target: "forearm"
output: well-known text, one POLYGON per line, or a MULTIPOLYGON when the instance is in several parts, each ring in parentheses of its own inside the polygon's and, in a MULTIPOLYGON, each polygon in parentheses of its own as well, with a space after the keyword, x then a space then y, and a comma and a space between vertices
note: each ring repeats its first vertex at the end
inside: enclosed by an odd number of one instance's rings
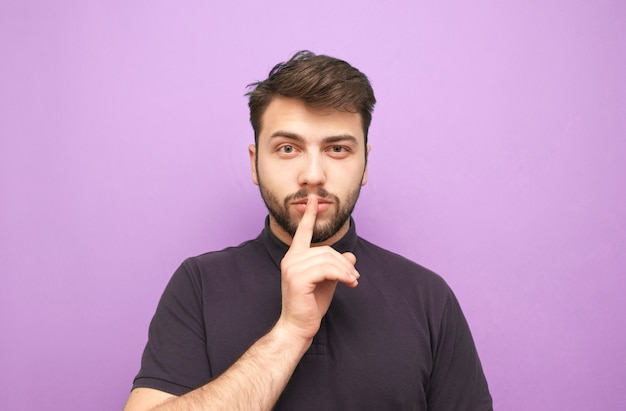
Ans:
POLYGON ((173 397, 162 391, 137 388, 131 392, 125 411, 144 411, 150 409, 158 411, 199 410, 271 410, 287 384, 300 360, 309 347, 332 300, 337 283, 341 282, 351 287, 357 287, 359 275, 355 268, 356 258, 350 253, 340 254, 329 246, 310 247, 317 213, 317 201, 315 195, 310 195, 305 214, 301 220, 289 250, 281 262, 282 311, 278 321, 271 331, 254 344, 224 373, 209 383, 180 397, 173 397))
POLYGON ((274 405, 285 387, 298 363, 311 342, 295 338, 285 331, 283 327, 275 326, 271 331, 254 344, 226 371, 216 379, 203 386, 180 397, 173 398, 156 407, 154 411, 195 410, 270 410, 274 405))

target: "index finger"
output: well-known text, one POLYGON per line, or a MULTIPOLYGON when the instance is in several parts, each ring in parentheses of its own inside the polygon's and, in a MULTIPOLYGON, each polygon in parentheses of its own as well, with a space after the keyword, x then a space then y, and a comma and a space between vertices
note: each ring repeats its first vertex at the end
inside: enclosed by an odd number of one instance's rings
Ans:
POLYGON ((290 248, 290 250, 302 250, 310 248, 312 238, 316 219, 318 202, 314 194, 308 197, 307 205, 302 218, 294 235, 290 248))

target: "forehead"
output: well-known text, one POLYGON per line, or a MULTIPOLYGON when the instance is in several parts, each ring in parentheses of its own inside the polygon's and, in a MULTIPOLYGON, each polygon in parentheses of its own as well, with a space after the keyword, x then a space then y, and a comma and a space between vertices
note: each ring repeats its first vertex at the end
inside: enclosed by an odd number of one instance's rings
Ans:
POLYGON ((364 142, 361 114, 354 112, 341 111, 331 108, 316 108, 308 106, 301 100, 283 97, 274 97, 261 117, 261 129, 259 135, 259 142, 280 131, 296 134, 307 140, 316 140, 338 135, 350 135, 354 137, 360 142, 364 142))

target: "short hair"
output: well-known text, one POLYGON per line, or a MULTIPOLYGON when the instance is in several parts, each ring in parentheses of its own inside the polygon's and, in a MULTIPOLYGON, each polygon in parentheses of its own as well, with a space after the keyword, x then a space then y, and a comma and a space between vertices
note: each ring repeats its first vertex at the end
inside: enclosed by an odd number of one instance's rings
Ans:
POLYGON ((271 70, 267 79, 247 85, 252 90, 245 94, 249 97, 250 121, 254 130, 256 144, 262 127, 261 120, 262 116, 274 97, 280 96, 302 100, 305 104, 315 108, 331 108, 341 111, 360 113, 362 119, 362 123, 366 144, 374 106, 376 101, 372 87, 367 77, 361 72, 343 60, 324 55, 317 55, 307 50, 296 52, 290 60, 278 64, 271 70))

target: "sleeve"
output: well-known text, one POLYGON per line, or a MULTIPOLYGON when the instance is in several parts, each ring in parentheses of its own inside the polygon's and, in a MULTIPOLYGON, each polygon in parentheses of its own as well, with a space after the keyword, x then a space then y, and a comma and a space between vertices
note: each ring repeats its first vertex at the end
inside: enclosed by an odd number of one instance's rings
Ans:
POLYGON ((145 387, 156 389, 176 395, 182 395, 208 382, 211 377, 211 370, 206 347, 206 337, 203 314, 202 291, 197 268, 192 260, 187 260, 175 272, 163 293, 149 328, 149 336, 141 361, 141 368, 133 383, 133 388, 145 387))
POLYGON ((451 290, 450 289, 442 314, 439 331, 435 338, 433 346, 433 367, 427 393, 429 410, 437 411, 450 410, 466 411, 474 410, 479 411, 493 410, 491 397, 486 380, 469 327, 458 302, 451 290))

